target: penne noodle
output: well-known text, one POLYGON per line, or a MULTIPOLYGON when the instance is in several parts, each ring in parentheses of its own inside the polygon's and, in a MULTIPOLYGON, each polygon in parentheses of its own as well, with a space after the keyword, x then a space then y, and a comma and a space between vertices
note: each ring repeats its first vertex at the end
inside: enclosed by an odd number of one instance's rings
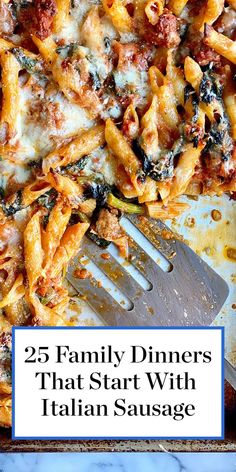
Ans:
POLYGON ((70 219, 71 213, 71 208, 60 201, 54 206, 50 214, 47 226, 45 230, 42 234, 42 245, 44 252, 44 257, 43 266, 46 272, 50 265, 55 252, 59 245, 62 237, 65 231, 70 219))
POLYGON ((149 72, 149 78, 153 94, 158 94, 159 89, 163 84, 164 86, 165 77, 159 69, 155 66, 151 66, 149 69, 148 74, 149 72))
POLYGON ((13 43, 2 38, 0 38, 0 53, 5 52, 3 51, 8 51, 14 47, 14 43, 13 43))
POLYGON ((60 245, 57 250, 53 258, 51 267, 50 272, 50 277, 53 278, 58 277, 64 267, 66 267, 69 261, 75 256, 78 251, 83 237, 85 233, 89 227, 89 223, 78 223, 68 227, 63 236, 60 242, 60 245))
MULTIPOLYGON (((4 394, 11 394, 12 392, 12 388, 11 384, 10 384, 7 382, 0 381, 0 399, 3 393, 4 394)), ((1 425, 1 420, 0 423, 1 425)))
POLYGON ((96 207, 96 199, 91 198, 89 199, 88 199, 79 203, 79 207, 80 211, 89 217, 91 217, 96 207))
POLYGON ((167 201, 170 193, 171 183, 170 181, 166 181, 164 182, 157 182, 157 189, 162 201, 165 202, 167 201))
POLYGON ((138 179, 141 171, 141 164, 128 143, 125 139, 121 132, 112 121, 111 119, 106 120, 105 134, 105 138, 109 148, 114 154, 118 159, 120 163, 124 166, 125 170, 129 176, 132 183, 136 191, 136 196, 142 195, 143 191, 143 185, 139 183, 138 179))
POLYGON ((230 61, 234 64, 236 64, 236 42, 232 40, 223 34, 219 33, 218 32, 214 30, 214 28, 206 24, 205 23, 204 36, 204 42, 218 53, 230 61))
POLYGON ((8 293, 0 302, 0 309, 1 309, 16 302, 24 296, 25 292, 25 288, 23 282, 23 275, 19 274, 14 283, 12 287, 8 293))
POLYGON ((33 216, 28 223, 24 232, 24 249, 25 265, 29 286, 29 290, 30 294, 34 291, 39 277, 44 276, 43 268, 43 252, 41 239, 40 212, 36 212, 33 216))
POLYGON ((132 30, 132 19, 129 15, 128 10, 126 9, 124 4, 122 0, 102 0, 103 7, 105 11, 110 17, 113 23, 113 24, 118 31, 125 33, 131 32, 132 30))
POLYGON ((148 19, 151 24, 155 26, 157 24, 159 17, 163 12, 164 11, 164 7, 165 1, 163 0, 149 0, 145 8, 145 12, 148 19))
POLYGON ((163 120, 169 128, 171 130, 177 129, 180 120, 179 117, 176 105, 176 101, 173 88, 171 84, 164 85, 159 88, 158 94, 159 108, 159 112, 163 120))
POLYGON ((175 96, 178 103, 179 104, 184 105, 184 91, 186 86, 186 82, 184 79, 183 73, 181 69, 175 66, 173 58, 173 51, 169 49, 167 56, 167 65, 166 70, 167 78, 171 83, 173 87, 175 96))
POLYGON ((125 170, 124 166, 121 163, 118 167, 117 172, 117 177, 116 184, 119 190, 121 191, 125 198, 134 198, 137 196, 137 192, 134 186, 131 181, 129 176, 125 170))
POLYGON ((198 91, 203 77, 203 73, 200 66, 199 65, 196 61, 189 56, 188 55, 185 59, 184 64, 184 72, 186 80, 190 83, 195 90, 198 91))
POLYGON ((202 32, 204 31, 204 24, 212 25, 222 13, 224 6, 224 0, 207 0, 207 2, 206 6, 201 12, 198 17, 194 20, 194 27, 202 32))
POLYGON ((176 16, 180 16, 182 12, 188 1, 189 0, 169 0, 168 3, 168 7, 176 16))
POLYGON ((78 161, 82 157, 90 153, 97 148, 103 145, 105 141, 104 130, 104 125, 98 125, 94 127, 81 133, 78 137, 74 139, 68 144, 64 145, 60 148, 53 151, 44 158, 43 163, 43 171, 46 175, 50 169, 55 169, 56 167, 65 166, 72 163, 78 161))
POLYGON ((139 120, 138 115, 133 104, 130 104, 126 109, 124 114, 123 121, 122 129, 123 133, 128 139, 132 140, 136 138, 137 138, 139 130, 139 120))
POLYGON ((105 50, 104 35, 99 14, 98 6, 95 6, 90 9, 86 19, 83 24, 81 32, 81 39, 85 45, 85 46, 94 51, 100 54, 104 54, 105 50))
POLYGON ((55 172, 47 174, 47 179, 50 184, 50 186, 57 190, 57 191, 65 197, 66 197, 73 200, 74 201, 80 197, 82 196, 83 192, 81 185, 75 182, 68 177, 59 174, 55 172))
POLYGON ((10 427, 11 426, 12 414, 12 401, 10 396, 0 396, 0 426, 6 427, 10 427))
POLYGON ((53 32, 56 33, 60 32, 60 30, 64 27, 66 23, 70 21, 70 11, 71 1, 69 0, 56 0, 57 11, 53 21, 53 32))
POLYGON ((141 130, 142 130, 140 138, 141 146, 145 153, 152 159, 157 156, 158 148, 158 128, 157 130, 158 122, 158 99, 156 95, 153 95, 152 101, 150 106, 145 114, 141 120, 141 130))
POLYGON ((31 205, 32 203, 51 189, 51 185, 46 181, 44 179, 42 180, 38 180, 28 185, 23 189, 22 194, 22 205, 25 206, 31 205))
POLYGON ((33 34, 32 39, 33 41, 37 47, 40 53, 43 58, 47 63, 51 64, 55 61, 57 56, 56 54, 56 50, 57 46, 55 42, 52 37, 53 36, 49 36, 43 41, 36 36, 34 35, 33 34))
POLYGON ((200 144, 196 149, 192 144, 188 144, 183 152, 180 157, 176 168, 174 174, 174 179, 170 190, 169 199, 172 200, 177 196, 181 194, 186 193, 185 192, 192 177, 194 175, 196 166, 199 161, 201 151, 204 147, 200 144))
POLYGON ((228 65, 227 67, 226 80, 224 89, 223 93, 223 97, 227 113, 230 121, 232 134, 233 139, 236 140, 236 98, 235 85, 233 81, 232 74, 230 69, 228 65))
POLYGON ((136 23, 137 23, 144 20, 145 16, 145 8, 147 4, 147 0, 134 0, 133 5, 134 3, 134 19, 136 23))
POLYGON ((139 203, 143 203, 157 200, 157 193, 158 195, 157 186, 157 182, 156 182, 149 177, 147 177, 144 187, 144 191, 142 195, 138 197, 138 199, 139 203))
MULTIPOLYGON (((199 91, 200 85, 203 78, 203 73, 198 63, 188 56, 186 56, 184 64, 184 72, 186 79, 192 86, 198 93, 199 91)), ((198 118, 202 124, 205 120, 205 113, 211 122, 213 122, 214 116, 215 111, 219 109, 219 103, 215 99, 213 102, 208 104, 200 102, 199 107, 199 113, 202 115, 198 118)))
POLYGON ((189 205, 185 203, 179 202, 169 202, 166 206, 165 204, 164 206, 162 202, 149 202, 145 204, 146 206, 148 215, 153 218, 158 219, 169 219, 177 217, 183 213, 183 212, 189 208, 189 205))
POLYGON ((2 69, 2 85, 3 99, 1 115, 1 123, 6 123, 8 126, 8 130, 7 132, 8 138, 12 138, 17 133, 18 125, 18 121, 20 110, 19 106, 20 94, 19 80, 18 77, 20 69, 19 64, 17 60, 11 52, 7 51, 1 53, 0 58, 0 62, 2 69), (14 103, 14 106, 11 104, 14 103))

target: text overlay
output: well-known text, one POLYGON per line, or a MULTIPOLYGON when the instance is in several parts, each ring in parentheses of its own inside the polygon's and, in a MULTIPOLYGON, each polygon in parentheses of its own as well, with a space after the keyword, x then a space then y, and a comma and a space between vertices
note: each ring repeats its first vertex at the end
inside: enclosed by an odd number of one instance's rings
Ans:
POLYGON ((223 418, 223 371, 223 328, 110 328, 106 327, 92 328, 79 328, 14 328, 13 361, 13 438, 152 438, 222 438, 223 418))

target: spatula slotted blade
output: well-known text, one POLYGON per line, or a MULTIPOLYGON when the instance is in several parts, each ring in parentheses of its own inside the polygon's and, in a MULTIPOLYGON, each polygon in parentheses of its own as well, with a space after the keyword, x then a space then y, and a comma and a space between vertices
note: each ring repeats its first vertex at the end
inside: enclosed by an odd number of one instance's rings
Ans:
POLYGON ((164 239, 161 234, 162 229, 170 230, 161 222, 153 221, 141 225, 137 217, 131 216, 130 220, 151 242, 161 253, 171 261, 174 270, 165 273, 145 251, 145 248, 140 247, 137 241, 133 241, 130 247, 131 259, 132 264, 142 273, 151 284, 152 289, 148 291, 143 289, 133 278, 110 254, 107 263, 101 257, 101 253, 107 253, 86 238, 81 249, 99 268, 106 276, 110 276, 113 283, 132 301, 133 307, 129 312, 124 308, 93 278, 83 279, 77 279, 73 276, 75 267, 79 265, 77 257, 69 267, 67 277, 69 281, 79 293, 85 296, 88 303, 106 324, 116 326, 124 325, 139 326, 202 326, 211 324, 224 304, 229 292, 226 282, 183 242, 177 239, 164 239))

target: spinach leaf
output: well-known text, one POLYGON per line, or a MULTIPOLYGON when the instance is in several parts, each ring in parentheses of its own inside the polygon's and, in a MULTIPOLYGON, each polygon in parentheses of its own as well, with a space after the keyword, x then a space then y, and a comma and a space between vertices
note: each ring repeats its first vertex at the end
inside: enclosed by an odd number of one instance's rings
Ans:
POLYGON ((49 210, 52 210, 56 203, 57 192, 55 189, 51 189, 37 199, 38 204, 44 207, 49 210))
POLYGON ((25 55, 24 51, 20 48, 13 48, 11 51, 15 56, 21 66, 28 72, 32 74, 42 75, 43 69, 42 64, 38 60, 25 55))

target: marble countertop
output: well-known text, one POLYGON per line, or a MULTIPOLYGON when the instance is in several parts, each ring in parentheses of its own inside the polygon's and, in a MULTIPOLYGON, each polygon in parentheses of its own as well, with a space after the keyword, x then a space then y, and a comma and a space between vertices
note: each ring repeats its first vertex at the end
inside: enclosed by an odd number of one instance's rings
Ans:
POLYGON ((236 453, 185 453, 173 454, 163 453, 70 453, 18 453, 0 454, 0 472, 134 472, 232 472, 236 472, 236 453))

